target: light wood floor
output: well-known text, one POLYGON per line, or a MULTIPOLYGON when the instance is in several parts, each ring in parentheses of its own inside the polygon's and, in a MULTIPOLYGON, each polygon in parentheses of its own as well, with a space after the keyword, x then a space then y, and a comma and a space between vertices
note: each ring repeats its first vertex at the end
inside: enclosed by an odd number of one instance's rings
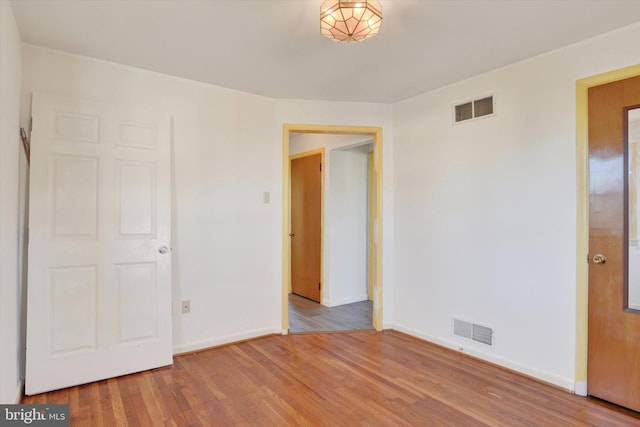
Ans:
POLYGON ((26 398, 24 403, 69 403, 72 426, 271 426, 303 425, 308 426, 548 426, 640 426, 640 415, 597 400, 580 397, 452 351, 394 332, 361 332, 334 334, 303 334, 267 337, 192 354, 175 357, 174 367, 140 373, 26 398))
POLYGON ((333 307, 326 307, 316 302, 294 294, 289 294, 289 332, 330 331, 361 330, 368 330, 373 329, 372 318, 372 301, 365 301, 333 307))

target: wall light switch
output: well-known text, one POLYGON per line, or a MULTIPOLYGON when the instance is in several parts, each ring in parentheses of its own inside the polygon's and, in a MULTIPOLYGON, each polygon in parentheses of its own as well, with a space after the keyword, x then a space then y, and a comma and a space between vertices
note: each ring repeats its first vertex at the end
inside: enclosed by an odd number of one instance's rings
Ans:
POLYGON ((269 191, 265 191, 263 194, 263 203, 265 204, 269 204, 270 202, 270 193, 269 191))

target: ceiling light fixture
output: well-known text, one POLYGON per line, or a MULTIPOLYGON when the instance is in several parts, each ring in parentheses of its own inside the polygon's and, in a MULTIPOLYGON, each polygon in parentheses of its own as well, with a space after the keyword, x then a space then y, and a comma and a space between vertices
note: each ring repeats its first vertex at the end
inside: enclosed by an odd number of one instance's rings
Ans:
POLYGON ((320 13, 321 27, 321 34, 337 42, 359 42, 375 35, 379 32, 382 21, 382 11, 381 6, 378 0, 345 1, 346 0, 325 0, 322 4, 320 13))

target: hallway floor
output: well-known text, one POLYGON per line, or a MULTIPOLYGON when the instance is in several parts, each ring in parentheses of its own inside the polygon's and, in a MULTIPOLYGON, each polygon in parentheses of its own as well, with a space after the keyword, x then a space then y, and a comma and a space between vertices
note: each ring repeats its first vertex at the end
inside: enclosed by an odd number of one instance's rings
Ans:
POLYGON ((373 301, 364 301, 333 307, 326 307, 316 302, 294 294, 289 294, 289 332, 315 332, 361 330, 369 330, 373 329, 372 322, 372 315, 373 301))

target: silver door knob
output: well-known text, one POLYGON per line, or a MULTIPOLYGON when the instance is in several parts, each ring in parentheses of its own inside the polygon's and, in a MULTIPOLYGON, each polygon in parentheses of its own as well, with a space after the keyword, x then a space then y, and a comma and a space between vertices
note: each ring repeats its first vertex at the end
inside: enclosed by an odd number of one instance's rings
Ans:
POLYGON ((607 258, 602 254, 596 254, 593 258, 594 265, 595 264, 604 264, 607 260, 607 258))
POLYGON ((169 250, 167 246, 162 246, 158 248, 158 252, 161 254, 166 254, 169 250))

